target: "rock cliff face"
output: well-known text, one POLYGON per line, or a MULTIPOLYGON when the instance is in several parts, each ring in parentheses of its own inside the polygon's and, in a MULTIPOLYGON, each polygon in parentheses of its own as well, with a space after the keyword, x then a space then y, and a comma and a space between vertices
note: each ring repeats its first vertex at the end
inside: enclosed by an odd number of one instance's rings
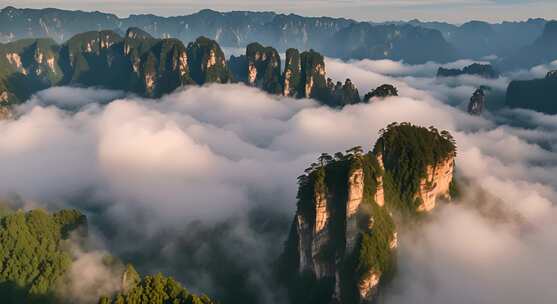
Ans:
POLYGON ((203 37, 198 37, 196 41, 188 44, 187 51, 190 66, 191 76, 195 82, 200 85, 207 83, 226 83, 231 81, 231 74, 227 65, 224 53, 216 41, 203 37))
POLYGON ((298 97, 298 93, 300 85, 301 69, 300 54, 297 49, 290 48, 286 52, 285 67, 283 75, 283 95, 291 97, 298 97))
POLYGON ((368 103, 370 102, 372 98, 376 97, 377 98, 384 98, 392 96, 398 96, 398 92, 397 88, 392 85, 388 84, 384 84, 366 94, 363 99, 364 102, 368 103))
POLYGON ((475 91, 470 99, 470 101, 468 105, 468 113, 474 115, 480 115, 485 107, 486 99, 484 91, 481 87, 475 91))
POLYGON ((512 108, 521 108, 528 109, 548 114, 557 114, 557 71, 549 71, 545 78, 539 79, 519 81, 512 81, 507 88, 506 99, 506 105, 512 108))
POLYGON ((324 98, 327 90, 326 83, 326 78, 325 65, 323 56, 314 50, 310 50, 300 54, 301 68, 300 77, 302 85, 302 89, 299 93, 302 97, 309 98, 315 98, 317 99, 324 98))
POLYGON ((332 79, 328 78, 327 81, 327 87, 331 93, 330 105, 339 107, 347 105, 360 103, 361 99, 359 93, 357 89, 350 79, 346 79, 344 85, 339 81, 334 85, 332 79))
POLYGON ((450 199, 450 185, 453 179, 454 163, 454 157, 447 157, 446 159, 432 165, 428 165, 426 168, 426 176, 420 179, 419 189, 416 196, 420 199, 421 204, 417 206, 417 212, 430 212, 435 208, 437 199, 440 198, 450 199))
POLYGON ((258 43, 250 43, 246 49, 246 54, 248 67, 248 83, 249 85, 261 87, 263 90, 273 94, 282 94, 281 73, 281 64, 280 57, 276 49, 269 47, 264 47, 258 43))
POLYGON ((439 198, 449 198, 454 168, 454 144, 448 133, 405 124, 388 126, 375 147, 375 151, 364 154, 359 147, 348 150, 347 154, 337 153, 334 158, 324 154, 299 179, 298 204, 292 228, 281 262, 281 269, 286 274, 292 303, 369 303, 377 300, 381 293, 381 288, 394 273, 398 237, 392 216, 401 213, 399 202, 409 205, 415 213, 426 213, 434 209, 439 198), (413 188, 406 197, 404 188, 399 188, 400 173, 406 169, 405 165, 417 172, 413 188), (393 139, 405 149, 406 160, 397 156, 401 163, 393 161, 393 157, 399 154, 398 147, 390 144, 393 139), (429 159, 420 143, 432 144, 432 155, 444 155, 440 158, 429 159))
POLYGON ((269 93, 297 98, 313 98, 332 107, 340 107, 361 102, 359 92, 350 79, 346 79, 345 83, 338 82, 334 84, 332 79, 326 79, 326 74, 324 58, 321 54, 313 50, 300 53, 297 49, 288 49, 286 54, 284 71, 281 75, 281 62, 278 53, 274 48, 262 46, 258 43, 252 43, 246 47, 246 54, 238 57, 231 56, 229 63, 231 71, 235 79, 243 82, 250 86, 255 86, 269 93))
POLYGON ((328 302, 357 303, 373 299, 382 276, 391 269, 395 246, 391 247, 396 241, 393 222, 383 203, 379 204, 375 200, 377 193, 382 192, 381 170, 374 154, 349 154, 340 159, 330 160, 317 167, 311 168, 306 176, 302 177, 300 184, 298 210, 295 217, 293 233, 290 238, 297 241, 291 249, 296 257, 295 272, 301 275, 309 275, 315 284, 330 282, 329 289, 330 297, 328 302), (377 262, 380 258, 377 252, 367 252, 370 243, 363 240, 372 236, 381 237, 385 242, 377 246, 383 246, 385 256, 380 259, 389 261, 384 265, 377 262), (362 262, 363 256, 369 261, 362 262))

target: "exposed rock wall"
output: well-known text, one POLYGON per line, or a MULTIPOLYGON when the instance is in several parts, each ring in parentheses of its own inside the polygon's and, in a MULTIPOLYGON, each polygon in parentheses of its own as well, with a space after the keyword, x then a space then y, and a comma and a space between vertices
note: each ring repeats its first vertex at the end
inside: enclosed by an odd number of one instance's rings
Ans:
POLYGON ((298 89, 300 85, 301 77, 301 61, 299 50, 290 48, 286 51, 285 66, 283 77, 283 96, 296 97, 298 96, 298 89))
POLYGON ((451 135, 446 131, 439 131, 433 127, 427 128, 415 126, 408 123, 398 124, 394 123, 381 131, 382 134, 375 145, 374 152, 378 157, 379 164, 388 175, 392 184, 390 196, 396 197, 396 210, 408 215, 422 212, 428 212, 434 209, 439 198, 445 198, 450 199, 451 184, 453 181, 454 165, 456 154, 456 145, 451 135))
POLYGON ((280 57, 276 49, 269 47, 264 47, 258 43, 250 43, 246 49, 246 55, 248 67, 248 85, 257 86, 270 93, 275 94, 282 94, 283 91, 281 81, 281 64, 280 57))
POLYGON ((427 176, 420 181, 420 186, 417 195, 420 198, 422 202, 417 208, 417 212, 428 212, 434 209, 438 198, 450 198, 449 188, 453 178, 454 164, 454 158, 450 157, 437 164, 427 166, 427 176))
POLYGON ((296 220, 298 240, 299 272, 310 271, 318 279, 331 275, 332 265, 320 257, 323 249, 327 244, 330 239, 330 233, 328 224, 331 213, 329 209, 326 193, 316 190, 314 194, 314 218, 310 218, 301 214, 296 214, 296 220))
POLYGON ((484 92, 482 88, 480 88, 475 91, 470 99, 470 101, 468 105, 468 113, 474 115, 479 115, 482 113, 485 106, 486 98, 484 92))
MULTIPOLYGON (((311 198, 299 203, 308 204, 305 208, 299 207, 294 221, 297 257, 297 272, 301 275, 309 272, 315 280, 330 280, 334 282, 331 301, 335 298, 337 302, 344 303, 349 298, 358 297, 358 302, 373 298, 375 294, 376 287, 382 275, 381 271, 371 268, 369 277, 365 275, 360 279, 346 277, 355 275, 346 272, 346 267, 353 267, 350 261, 356 256, 359 249, 362 233, 374 230, 375 214, 372 208, 368 205, 364 207, 366 187, 374 187, 366 204, 372 204, 376 197, 382 196, 383 190, 382 177, 373 175, 357 165, 364 160, 363 156, 361 161, 351 160, 344 161, 337 168, 319 169, 335 176, 343 186, 339 188, 335 186, 327 189, 326 177, 319 180, 312 180, 304 187, 312 187, 311 198), (345 280, 351 281, 348 287, 341 282, 345 280)), ((396 235, 384 245, 390 250, 394 250, 396 242, 396 235)), ((377 208, 384 208, 384 203, 382 199, 377 203, 377 208)))
POLYGON ((362 279, 358 283, 358 291, 361 301, 368 301, 372 300, 377 290, 377 286, 379 285, 381 274, 374 271, 370 271, 364 275, 362 279))
POLYGON ((364 190, 364 174, 363 169, 356 169, 349 175, 348 182, 348 199, 346 205, 346 252, 352 252, 356 244, 359 232, 358 223, 356 216, 357 211, 358 211, 363 200, 364 190))

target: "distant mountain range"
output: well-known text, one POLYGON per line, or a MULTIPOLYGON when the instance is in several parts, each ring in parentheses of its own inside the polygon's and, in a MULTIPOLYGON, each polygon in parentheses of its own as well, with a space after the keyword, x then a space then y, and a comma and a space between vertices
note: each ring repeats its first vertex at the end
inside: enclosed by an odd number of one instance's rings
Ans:
POLYGON ((494 55, 500 58, 509 56, 515 53, 517 50, 530 45, 541 35, 547 22, 545 19, 530 19, 526 21, 510 22, 505 22, 493 24, 481 21, 470 21, 459 26, 442 22, 422 22, 418 20, 412 20, 407 23, 412 25, 440 31, 447 42, 454 46, 460 57, 479 59, 494 55))
MULTIPOLYGON (((548 21, 541 19, 532 19, 522 22, 504 22, 496 25, 478 21, 471 21, 460 26, 439 22, 423 22, 419 21, 378 23, 362 22, 341 18, 317 17, 305 17, 291 14, 287 15, 270 12, 258 12, 238 11, 222 13, 210 10, 203 10, 190 15, 171 17, 162 17, 154 15, 131 15, 124 19, 112 14, 97 12, 72 11, 55 9, 19 9, 12 7, 6 7, 0 11, 0 42, 8 42, 23 38, 49 37, 60 43, 79 33, 95 30, 113 30, 122 36, 129 27, 137 27, 158 38, 177 38, 187 43, 202 35, 214 40, 224 47, 244 47, 256 41, 264 45, 269 45, 282 52, 291 47, 302 49, 314 49, 327 56, 348 59, 382 59, 403 60, 408 63, 415 64, 429 61, 446 62, 461 58, 479 59, 494 55, 499 58, 503 58, 515 55, 520 56, 520 50, 533 45, 542 34, 548 21)), ((527 60, 523 60, 524 65, 532 64, 527 60)))
POLYGON ((232 12, 222 13, 210 10, 204 10, 191 15, 172 17, 163 17, 152 15, 132 15, 127 18, 119 18, 115 15, 98 12, 71 11, 55 9, 17 9, 13 7, 6 7, 0 13, 0 41, 7 42, 23 38, 50 37, 58 42, 62 42, 79 33, 94 30, 111 30, 123 34, 128 27, 137 27, 159 38, 177 38, 185 42, 193 41, 201 35, 216 40, 222 47, 244 47, 248 44, 256 41, 266 45, 271 45, 281 51, 291 47, 303 49, 313 48, 329 56, 345 58, 389 58, 417 63, 433 60, 449 61, 455 58, 455 53, 438 31, 411 26, 385 25, 372 26, 368 23, 362 23, 347 19, 323 17, 317 18, 278 14, 271 12, 232 12), (423 42, 430 46, 435 46, 435 52, 405 49, 409 45, 417 45, 416 42, 423 42), (339 38, 343 38, 343 43, 338 43, 339 38))

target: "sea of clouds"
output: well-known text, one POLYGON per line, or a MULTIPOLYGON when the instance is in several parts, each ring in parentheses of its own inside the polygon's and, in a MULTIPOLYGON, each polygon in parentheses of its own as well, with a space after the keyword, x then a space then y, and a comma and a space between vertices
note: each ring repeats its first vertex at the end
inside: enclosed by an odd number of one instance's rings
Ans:
MULTIPOLYGON (((39 92, 17 109, 17 119, 0 121, 0 195, 7 197, 19 196, 26 206, 50 208, 77 207, 87 213, 94 231, 102 241, 102 248, 134 264, 144 273, 162 272, 175 276, 190 289, 230 302, 242 299, 247 303, 283 303, 285 294, 273 281, 270 268, 282 249, 296 205, 296 178, 321 153, 343 151, 357 145, 370 149, 377 138, 379 130, 392 122, 407 122, 449 130, 458 143, 457 174, 471 182, 461 202, 441 206, 420 229, 402 231, 398 274, 385 296, 387 303, 553 303, 557 296, 553 281, 557 274, 557 208, 557 117, 525 110, 491 109, 481 117, 470 116, 463 110, 475 89, 486 84, 501 96, 514 74, 488 80, 467 76, 444 79, 434 78, 438 64, 411 66, 400 62, 367 60, 346 62, 327 58, 327 75, 336 80, 351 79, 363 94, 384 83, 395 84, 401 96, 335 109, 321 106, 311 100, 273 96, 256 89, 237 84, 185 88, 156 100, 106 90, 62 87, 39 92)), ((87 269, 92 269, 99 257, 93 253, 78 253, 87 269)), ((520 77, 535 76, 552 67, 554 63, 522 72, 520 77)), ((111 276, 110 270, 96 270, 95 283, 104 274, 111 276)), ((471 62, 459 61, 449 66, 461 67, 471 62)))

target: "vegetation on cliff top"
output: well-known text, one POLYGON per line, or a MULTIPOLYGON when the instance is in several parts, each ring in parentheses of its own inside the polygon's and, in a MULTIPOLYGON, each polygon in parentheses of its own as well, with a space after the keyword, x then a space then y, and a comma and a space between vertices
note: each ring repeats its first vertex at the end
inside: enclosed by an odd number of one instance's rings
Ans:
MULTIPOLYGON (((328 199, 327 205, 331 214, 327 227, 331 238, 320 251, 317 258, 338 267, 341 281, 341 291, 343 303, 355 303, 358 298, 357 283, 370 271, 386 275, 392 273, 395 263, 395 256, 390 246, 395 230, 395 225, 387 209, 379 206, 375 201, 375 196, 377 189, 377 183, 383 173, 375 155, 371 152, 364 154, 363 149, 358 146, 341 153, 335 153, 334 156, 324 153, 306 170, 306 174, 299 177, 298 206, 298 213, 303 215, 310 225, 314 225, 316 212, 314 200, 316 193, 323 193, 328 199), (355 170, 363 170, 364 190, 362 202, 355 215, 357 223, 356 234, 356 244, 353 252, 346 252, 347 246, 347 229, 346 206, 348 198, 348 180, 355 170)), ((291 299, 296 303, 320 303, 331 299, 333 285, 330 279, 315 280, 310 274, 302 274, 294 278, 289 278, 291 289, 291 299)), ((299 270, 296 234, 294 226, 287 244, 281 262, 289 270, 283 270, 295 274, 299 270)))
POLYGON ((117 294, 110 298, 105 296, 99 300, 99 304, 210 304, 214 302, 205 295, 199 296, 192 294, 179 283, 170 277, 166 277, 161 274, 157 274, 152 276, 145 276, 142 280, 138 281, 126 291, 117 294))
POLYGON ((428 166, 434 166, 441 161, 456 157, 456 142, 448 131, 439 131, 433 127, 427 128, 413 125, 409 123, 392 123, 385 129, 380 130, 380 137, 374 147, 374 153, 382 157, 385 170, 385 189, 386 201, 396 210, 406 214, 413 214, 421 202, 415 197, 420 185, 420 180, 426 177, 428 166))

